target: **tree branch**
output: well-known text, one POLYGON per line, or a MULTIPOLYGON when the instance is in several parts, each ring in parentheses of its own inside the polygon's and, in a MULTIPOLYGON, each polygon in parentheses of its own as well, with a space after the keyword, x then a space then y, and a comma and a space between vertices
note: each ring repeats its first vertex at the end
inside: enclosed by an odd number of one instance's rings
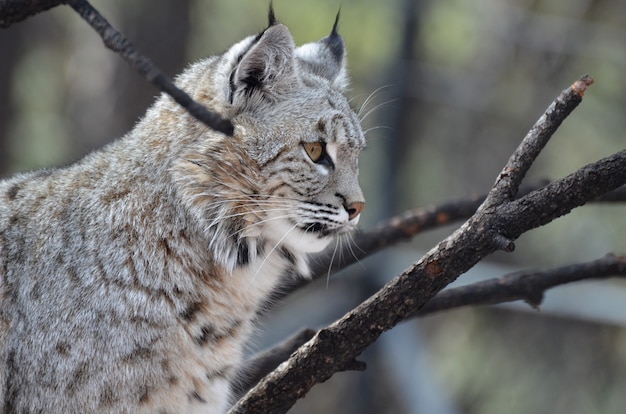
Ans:
POLYGON ((549 137, 571 111, 580 101, 583 90, 580 86, 591 84, 591 78, 583 77, 580 81, 564 91, 548 109, 538 123, 546 126, 532 129, 503 171, 484 203, 472 217, 455 232, 408 269, 385 285, 382 289, 339 320, 321 331, 275 370, 266 377, 233 406, 229 413, 250 413, 255 412, 284 413, 315 384, 325 381, 352 361, 384 332, 417 311, 441 289, 499 247, 494 241, 494 234, 512 242, 524 232, 547 223, 602 194, 626 184, 626 150, 587 166, 568 176, 515 201, 510 201, 509 195, 516 193, 521 178, 549 137), (511 183, 502 182, 507 178, 511 183))
POLYGON ((490 305, 520 300, 524 300, 534 308, 538 308, 543 299, 544 291, 554 287, 583 280, 600 279, 617 276, 626 276, 626 256, 617 256, 610 254, 597 260, 538 271, 525 271, 506 275, 500 278, 487 280, 464 286, 443 290, 413 315, 419 317, 442 311, 465 306, 490 305))
MULTIPOLYGON (((601 279, 618 276, 626 276, 626 256, 617 256, 610 254, 597 260, 537 271, 523 271, 455 288, 442 290, 410 317, 423 317, 435 313, 467 306, 492 305, 521 300, 525 301, 534 308, 538 309, 546 290, 563 285, 586 280, 601 279)), ((271 349, 257 355, 242 365, 246 367, 239 376, 245 379, 237 385, 236 396, 240 396, 282 363, 300 346, 313 337, 315 330, 304 330, 271 349)))
MULTIPOLYGON (((365 231, 356 230, 353 234, 353 244, 343 244, 337 253, 332 247, 313 257, 311 261, 312 280, 323 277, 341 270, 377 252, 400 243, 409 241, 423 232, 469 219, 484 202, 487 194, 477 196, 471 196, 430 207, 413 209, 400 214, 377 225, 373 228, 365 231)), ((273 303, 291 294, 296 290, 309 284, 311 280, 298 278, 289 286, 283 287, 272 296, 271 302, 273 303)), ((626 201, 626 186, 601 195, 590 202, 602 203, 626 201)), ((530 185, 522 185, 517 194, 519 198, 546 185, 550 182, 546 180, 530 185)))
POLYGON ((500 205, 505 201, 513 200, 524 177, 553 134, 558 128, 566 117, 575 109, 582 100, 585 91, 593 82, 593 78, 588 75, 584 75, 571 86, 564 91, 553 102, 530 130, 510 158, 498 177, 482 208, 489 208, 496 205, 500 205))
POLYGON ((192 99, 187 93, 177 87, 148 59, 138 53, 133 46, 123 35, 113 28, 107 20, 86 0, 66 0, 68 4, 100 35, 105 45, 112 50, 118 53, 151 83, 163 92, 169 95, 193 116, 211 128, 227 135, 232 136, 234 128, 230 121, 222 118, 219 114, 212 112, 192 99))
POLYGON ((29 17, 57 6, 65 3, 65 0, 0 0, 0 28, 6 28, 29 17))
POLYGON ((113 28, 107 20, 86 0, 0 0, 0 27, 5 28, 28 17, 61 4, 69 4, 101 37, 105 46, 119 54, 129 63, 147 80, 161 91, 171 96, 175 101, 189 112, 194 117, 216 131, 232 136, 234 129, 232 123, 193 100, 188 94, 179 88, 159 69, 148 59, 137 52, 134 47, 123 35, 113 28))
POLYGON ((244 393, 261 380, 268 373, 272 371, 288 358, 291 354, 315 335, 316 330, 306 329, 296 333, 296 334, 270 349, 260 353, 247 360, 241 367, 245 367, 239 371, 237 377, 241 379, 234 385, 233 395, 237 398, 241 397, 244 393))
POLYGON ((608 193, 601 195, 593 201, 600 202, 626 202, 626 186, 621 187, 608 193))

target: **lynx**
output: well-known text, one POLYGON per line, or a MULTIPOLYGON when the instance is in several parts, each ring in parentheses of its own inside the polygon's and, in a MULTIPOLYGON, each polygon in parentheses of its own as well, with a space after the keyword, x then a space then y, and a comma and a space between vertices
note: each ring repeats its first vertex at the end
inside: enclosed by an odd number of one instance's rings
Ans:
POLYGON ((344 44, 335 24, 329 37, 296 48, 289 30, 270 15, 270 26, 258 35, 247 37, 223 53, 193 64, 178 77, 176 83, 204 105, 232 121, 235 127, 232 138, 211 130, 187 114, 167 96, 161 96, 127 135, 68 167, 20 174, 0 182, 0 405, 4 412, 111 413, 222 413, 228 408, 230 384, 241 363, 243 351, 257 314, 271 292, 289 277, 308 277, 307 255, 324 249, 336 236, 354 228, 365 205, 358 181, 358 157, 365 144, 359 121, 342 92, 348 83, 344 44))

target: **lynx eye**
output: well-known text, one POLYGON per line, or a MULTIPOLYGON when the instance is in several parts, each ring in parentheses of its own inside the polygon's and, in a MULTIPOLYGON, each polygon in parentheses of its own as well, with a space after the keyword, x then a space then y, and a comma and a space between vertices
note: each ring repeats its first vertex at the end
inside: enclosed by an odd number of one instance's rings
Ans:
POLYGON ((323 141, 319 141, 317 142, 306 142, 302 144, 307 154, 312 161, 317 164, 325 166, 330 168, 334 168, 334 164, 332 159, 328 153, 326 149, 326 143, 323 141))
POLYGON ((311 143, 303 143, 304 148, 307 154, 313 162, 317 163, 320 162, 325 152, 324 146, 322 142, 315 142, 311 143))

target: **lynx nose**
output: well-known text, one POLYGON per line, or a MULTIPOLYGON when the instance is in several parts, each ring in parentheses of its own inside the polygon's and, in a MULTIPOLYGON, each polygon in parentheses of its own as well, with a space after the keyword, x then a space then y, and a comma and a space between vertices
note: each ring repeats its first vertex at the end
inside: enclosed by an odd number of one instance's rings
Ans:
POLYGON ((351 220, 355 218, 363 211, 365 207, 365 203, 363 202, 353 202, 344 206, 349 215, 349 219, 351 220))

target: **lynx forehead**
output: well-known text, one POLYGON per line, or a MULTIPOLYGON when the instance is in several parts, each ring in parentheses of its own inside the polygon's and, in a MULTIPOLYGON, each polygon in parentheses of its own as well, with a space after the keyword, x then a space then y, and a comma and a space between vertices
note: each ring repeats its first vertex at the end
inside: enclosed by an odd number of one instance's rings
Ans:
POLYGON ((342 93, 348 83, 344 43, 334 24, 331 34, 319 41, 296 47, 289 30, 270 14, 270 26, 260 34, 246 38, 221 55, 210 57, 188 67, 176 81, 197 100, 232 121, 236 131, 231 138, 205 128, 167 97, 160 97, 129 134, 69 167, 21 174, 0 182, 0 407, 7 412, 52 412, 223 413, 228 405, 230 383, 241 370, 242 353, 256 316, 271 292, 287 278, 308 276, 307 254, 324 249, 334 238, 355 228, 365 204, 358 180, 358 157, 365 144, 359 121, 342 93))

